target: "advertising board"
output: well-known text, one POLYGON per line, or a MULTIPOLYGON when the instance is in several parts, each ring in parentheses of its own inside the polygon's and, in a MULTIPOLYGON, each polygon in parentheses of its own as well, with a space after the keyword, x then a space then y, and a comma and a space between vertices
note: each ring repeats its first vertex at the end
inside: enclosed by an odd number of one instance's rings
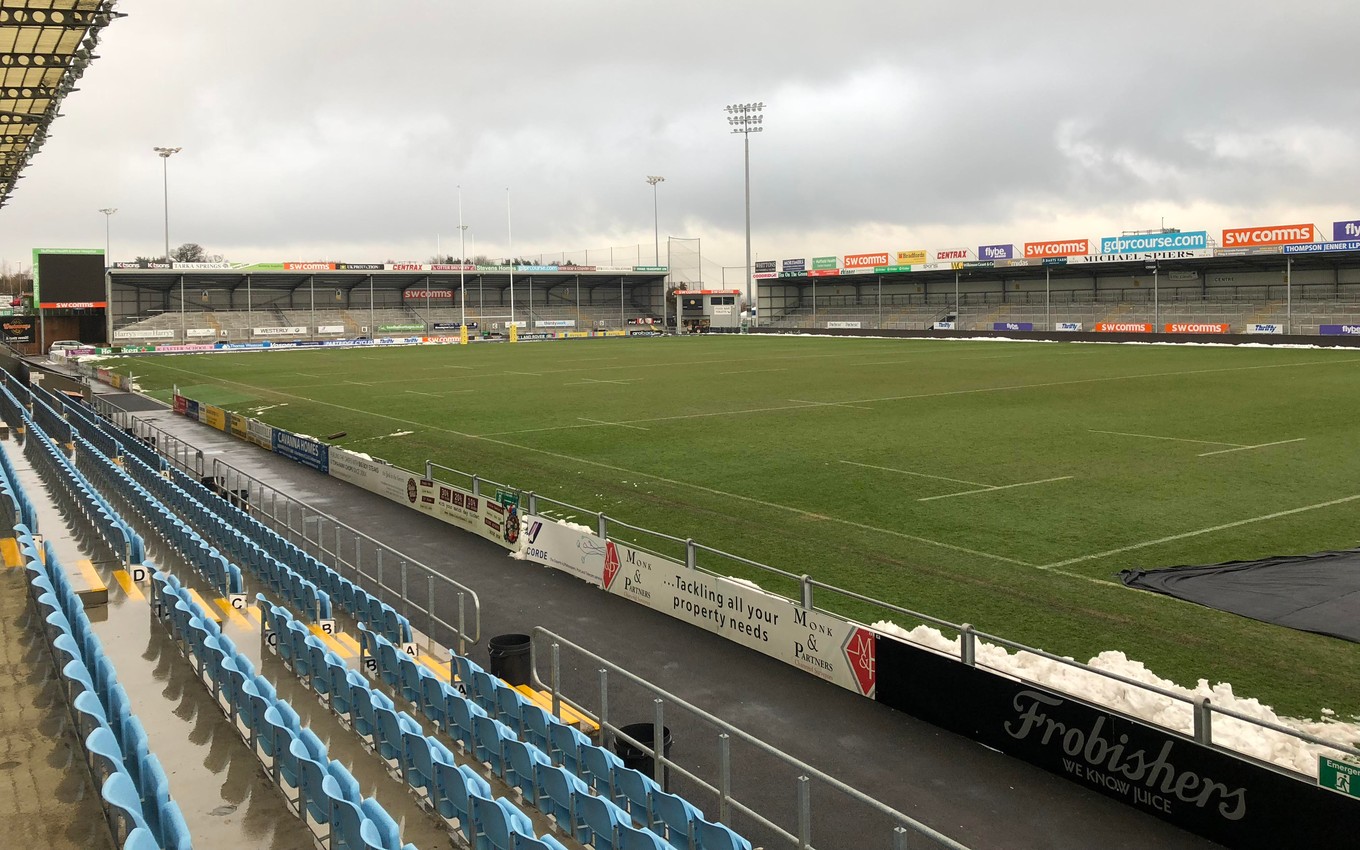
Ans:
POLYGON ((1182 334, 1225 334, 1230 332, 1232 325, 1224 323, 1170 323, 1164 325, 1164 332, 1182 334))
POLYGON ((1073 240, 1058 240, 1038 242, 1028 242, 1024 244, 1024 257, 1029 258, 1051 258, 1089 255, 1089 239, 1075 239, 1073 240))
POLYGON ((1149 333, 1153 332, 1153 325, 1150 323, 1131 323, 1109 322, 1100 322, 1095 325, 1096 332, 1123 333, 1149 333))
POLYGON ((1314 238, 1314 228, 1312 224, 1293 224, 1258 227, 1223 229, 1220 245, 1227 249, 1238 247, 1273 246, 1311 242, 1314 238))
POLYGON ((1034 331, 1033 323, 1027 322, 994 322, 992 328, 996 331, 1034 331))

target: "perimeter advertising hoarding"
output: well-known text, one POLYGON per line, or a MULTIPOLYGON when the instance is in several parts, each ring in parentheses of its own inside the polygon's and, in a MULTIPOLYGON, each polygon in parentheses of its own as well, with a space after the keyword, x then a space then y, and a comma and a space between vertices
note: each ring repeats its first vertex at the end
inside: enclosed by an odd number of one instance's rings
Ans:
POLYGON ((1057 331, 1066 332, 1078 332, 1082 330, 1082 323, 1064 322, 1059 322, 1054 325, 1054 329, 1057 331))
POLYGON ((843 259, 843 268, 847 270, 854 269, 871 269, 876 266, 887 265, 889 261, 887 252, 877 252, 873 253, 866 253, 845 255, 843 259))
POLYGON ((1028 242, 1024 244, 1024 257, 1029 258, 1055 258, 1060 257, 1083 256, 1090 253, 1089 239, 1078 239, 1076 240, 1059 240, 1039 242, 1028 242))
POLYGON ((1014 258, 1014 246, 1010 244, 999 244, 995 245, 989 245, 979 246, 977 253, 978 259, 989 260, 1008 260, 1014 258))
POLYGON ((1221 247, 1226 248, 1264 246, 1275 246, 1311 242, 1314 238, 1314 228, 1312 224, 1293 224, 1256 227, 1226 229, 1222 231, 1221 247))
POLYGON ((1230 332, 1232 325, 1224 323, 1170 323, 1164 325, 1164 332, 1169 333, 1214 334, 1225 334, 1230 332))
POLYGON ((879 634, 876 648, 878 701, 1051 772, 1152 815, 1230 847, 1257 850, 1353 846, 1356 802, 1269 768, 1261 767, 1191 740, 1063 695, 879 634))
POLYGON ((811 269, 815 270, 831 270, 838 269, 838 257, 834 256, 829 256, 825 257, 813 257, 811 269))
POLYGON ((34 325, 33 320, 12 318, 0 323, 0 332, 2 332, 4 342, 13 344, 24 343, 32 343, 34 339, 34 325))
POLYGON ((307 328, 300 326, 277 326, 275 327, 261 327, 252 329, 252 334, 256 336, 299 336, 307 334, 307 328))
POLYGON ((1249 334, 1284 334, 1284 326, 1279 324, 1263 324, 1258 323, 1246 325, 1246 332, 1249 334))
POLYGON ((949 249, 937 250, 932 252, 932 260, 938 262, 943 262, 964 261, 969 259, 969 251, 965 248, 953 248, 949 249))
POLYGON ((757 273, 773 273, 777 271, 777 262, 774 260, 755 261, 753 271, 757 273))
POLYGON ((329 475, 353 484, 395 502, 406 505, 449 524, 481 535, 513 551, 519 551, 520 536, 518 512, 441 481, 426 479, 415 473, 337 447, 330 454, 329 475))
POLYGON ((1319 326, 1319 333, 1323 335, 1360 335, 1360 325, 1352 324, 1325 324, 1319 326))
POLYGON ((1192 231, 1190 232, 1176 232, 1128 235, 1102 238, 1100 245, 1100 254, 1126 254, 1186 250, 1203 250, 1209 248, 1207 231, 1192 231))
POLYGON ((926 262, 928 253, 926 250, 910 250, 896 252, 896 265, 914 265, 926 262))
POLYGON ((688 569, 683 564, 535 516, 526 516, 524 559, 568 572, 610 592, 756 650, 861 695, 874 696, 874 633, 863 627, 817 611, 806 610, 786 598, 735 581, 688 569))
POLYGON ((791 259, 785 259, 781 261, 781 272, 801 274, 806 270, 806 258, 793 258, 791 259))
POLYGON ((994 322, 993 327, 994 331, 1034 331, 1033 323, 1025 322, 1018 323, 1016 322, 994 322))
POLYGON ((1129 323, 1107 322, 1100 322, 1095 325, 1096 332, 1127 333, 1151 333, 1154 326, 1150 323, 1129 323))
POLYGON ((311 438, 299 435, 277 428, 273 428, 271 450, 278 455, 323 473, 329 473, 329 445, 311 438))

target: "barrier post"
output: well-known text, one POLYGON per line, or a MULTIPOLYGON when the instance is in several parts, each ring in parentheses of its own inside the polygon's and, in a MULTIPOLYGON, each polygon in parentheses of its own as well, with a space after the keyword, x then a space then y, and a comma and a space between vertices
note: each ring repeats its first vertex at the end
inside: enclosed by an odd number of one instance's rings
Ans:
POLYGON ((401 592, 400 599, 404 605, 409 605, 407 573, 407 563, 404 559, 401 561, 400 574, 400 583, 401 592))
POLYGON ((666 787, 665 774, 667 766, 665 752, 664 701, 660 698, 653 699, 654 707, 654 730, 652 751, 655 783, 664 789, 666 787))
POLYGON ((692 538, 687 538, 685 542, 686 552, 686 567, 691 570, 696 569, 697 559, 697 555, 695 543, 692 538))
POLYGON ((434 641, 434 629, 435 617, 433 608, 434 604, 434 576, 432 572, 427 577, 427 630, 426 634, 428 642, 432 645, 434 641))
POLYGON ((607 540, 607 518, 603 512, 599 512, 597 516, 597 535, 602 539, 607 540))
POLYGON ((601 732, 601 746, 606 746, 606 742, 604 738, 605 732, 608 728, 608 705, 607 672, 606 668, 598 669, 600 689, 600 700, 599 725, 601 732))
POLYGON ((384 586, 383 579, 383 570, 382 555, 383 551, 380 547, 377 551, 377 572, 376 576, 377 582, 377 592, 380 599, 382 599, 384 586))
POLYGON ((961 625, 960 634, 960 660, 966 665, 971 667, 975 665, 975 651, 976 653, 974 628, 971 624, 965 623, 961 625))
POLYGON ((810 780, 808 776, 802 774, 797 780, 798 811, 799 825, 799 850, 811 850, 812 846, 811 828, 811 811, 810 780))
POLYGON ((480 496, 480 477, 474 474, 471 478, 472 492, 473 496, 480 496))
POLYGON ((894 828, 893 833, 893 850, 908 850, 907 839, 908 834, 905 828, 899 826, 894 828))
POLYGON ((807 610, 812 610, 814 606, 814 587, 812 583, 811 575, 805 574, 800 577, 801 601, 802 607, 807 610))
POLYGON ((1201 695, 1193 704, 1193 733, 1196 741, 1207 745, 1212 744, 1212 710, 1209 698, 1201 695))
POLYGON ((465 632, 465 594, 462 590, 457 594, 458 608, 458 651, 460 655, 466 655, 465 632))
POLYGON ((426 460, 425 467, 425 474, 424 476, 425 480, 433 480, 433 461, 428 459, 426 460))
POLYGON ((729 822, 732 814, 731 795, 731 765, 730 736, 725 732, 721 732, 718 737, 719 750, 718 763, 718 778, 720 810, 719 815, 719 820, 725 823, 729 822))
POLYGON ((537 515, 536 494, 532 491, 527 492, 527 510, 530 515, 537 515))
POLYGON ((551 647, 551 688, 552 698, 551 703, 552 713, 555 718, 561 719, 560 684, 560 643, 554 642, 551 647))

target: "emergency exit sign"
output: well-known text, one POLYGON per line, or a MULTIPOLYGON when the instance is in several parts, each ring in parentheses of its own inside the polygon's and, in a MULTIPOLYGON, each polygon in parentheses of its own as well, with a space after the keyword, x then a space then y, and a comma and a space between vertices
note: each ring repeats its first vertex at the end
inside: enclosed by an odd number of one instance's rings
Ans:
POLYGON ((1318 784, 1322 787, 1343 794, 1355 799, 1360 799, 1360 765, 1340 761, 1323 756, 1319 756, 1318 784))

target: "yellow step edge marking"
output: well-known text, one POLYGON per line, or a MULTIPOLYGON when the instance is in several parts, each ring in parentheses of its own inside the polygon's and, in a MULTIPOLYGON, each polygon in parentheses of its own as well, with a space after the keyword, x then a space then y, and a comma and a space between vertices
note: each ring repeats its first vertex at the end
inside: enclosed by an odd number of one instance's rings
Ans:
POLYGON ((415 660, 423 665, 428 669, 437 674, 441 679, 449 675, 450 669, 448 664, 441 665, 435 658, 424 653, 418 653, 415 660))
MULTIPOLYGON (((593 720, 578 713, 564 702, 560 702, 560 716, 563 721, 571 725, 582 726, 586 729, 597 729, 598 725, 593 720)), ((552 713, 552 702, 550 694, 536 690, 528 685, 518 685, 513 688, 550 714, 552 713)))
POLYGON ((239 611, 232 607, 229 599, 225 598, 218 598, 214 600, 217 607, 222 610, 223 614, 231 624, 245 631, 252 631, 252 625, 250 620, 239 611))
POLYGON ((125 570, 121 569, 113 570, 113 576, 128 598, 140 601, 145 600, 145 595, 141 589, 133 582, 129 573, 125 570))
MULTIPOLYGON (((349 649, 338 641, 335 637, 325 632, 318 626, 313 624, 309 626, 310 632, 318 637, 324 644, 328 646, 338 655, 348 658, 351 654, 349 649)), ((357 657, 357 650, 353 655, 357 657)))
POLYGON ((0 540, 0 554, 3 558, 3 563, 6 568, 12 568, 24 566, 24 560, 18 542, 16 538, 5 538, 0 540))
POLYGON ((213 606, 208 604, 198 591, 191 588, 189 594, 192 600, 203 610, 205 615, 215 623, 219 625, 222 623, 222 619, 213 606))
POLYGON ((358 641, 347 633, 342 632, 335 635, 336 639, 348 649, 350 654, 357 658, 361 648, 358 641))
POLYGON ((76 569, 84 578, 88 585, 90 590, 96 591, 101 590, 107 591, 107 586, 95 568, 91 560, 82 558, 76 561, 76 569))

